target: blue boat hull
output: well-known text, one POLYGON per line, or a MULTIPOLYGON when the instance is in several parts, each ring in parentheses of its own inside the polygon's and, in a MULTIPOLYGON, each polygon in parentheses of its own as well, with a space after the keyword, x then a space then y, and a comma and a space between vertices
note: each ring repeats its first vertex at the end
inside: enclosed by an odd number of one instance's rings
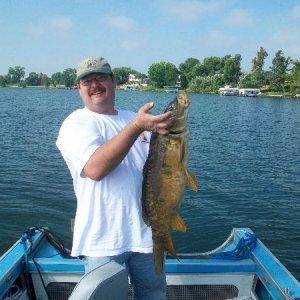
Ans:
MULTIPOLYGON (((253 233, 250 229, 233 229, 229 238, 218 248, 209 252, 203 253, 178 254, 179 260, 167 256, 165 268, 167 274, 168 292, 168 299, 296 299, 300 299, 300 284, 293 276, 253 233)), ((67 299, 76 285, 84 274, 84 267, 81 259, 68 257, 69 254, 48 230, 43 228, 38 229, 34 228, 22 234, 21 238, 0 258, 1 265, 0 272, 0 299, 19 299, 23 300, 30 299, 33 295, 37 299, 48 299, 50 294, 51 299, 67 299), (7 298, 14 293, 14 298, 7 298)), ((128 299, 132 299, 132 291, 129 287, 128 299)))

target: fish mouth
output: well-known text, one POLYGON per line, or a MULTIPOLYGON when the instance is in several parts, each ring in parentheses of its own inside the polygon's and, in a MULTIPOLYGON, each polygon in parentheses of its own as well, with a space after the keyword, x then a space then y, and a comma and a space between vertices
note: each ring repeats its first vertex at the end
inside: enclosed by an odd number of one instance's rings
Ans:
POLYGON ((178 103, 183 107, 188 107, 190 104, 190 102, 188 98, 185 93, 180 93, 178 96, 178 103))
POLYGON ((190 103, 190 101, 187 96, 184 92, 180 92, 176 98, 168 105, 164 112, 171 111, 173 115, 174 116, 178 116, 182 115, 182 111, 189 107, 190 103))
POLYGON ((174 118, 174 122, 168 127, 169 133, 173 135, 178 135, 186 132, 187 131, 186 126, 186 121, 187 117, 188 109, 190 102, 187 96, 184 92, 180 92, 178 96, 171 102, 170 102, 165 111, 165 112, 169 112, 168 111, 172 113, 172 118, 174 118))

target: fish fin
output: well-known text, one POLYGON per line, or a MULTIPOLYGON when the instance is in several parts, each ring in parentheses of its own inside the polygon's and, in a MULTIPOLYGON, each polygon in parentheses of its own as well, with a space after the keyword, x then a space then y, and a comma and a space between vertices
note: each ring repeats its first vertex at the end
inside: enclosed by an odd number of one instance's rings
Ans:
POLYGON ((176 250, 175 249, 170 235, 168 235, 164 240, 158 239, 154 239, 153 242, 153 247, 154 261, 155 269, 156 273, 160 273, 162 272, 164 267, 165 251, 167 251, 175 258, 177 258, 176 250))
POLYGON ((185 232, 187 231, 187 226, 185 222, 182 218, 177 212, 176 215, 172 218, 171 227, 175 230, 185 232))
POLYGON ((194 174, 190 171, 186 169, 186 174, 187 184, 193 191, 197 192, 198 190, 198 180, 195 174, 194 174))

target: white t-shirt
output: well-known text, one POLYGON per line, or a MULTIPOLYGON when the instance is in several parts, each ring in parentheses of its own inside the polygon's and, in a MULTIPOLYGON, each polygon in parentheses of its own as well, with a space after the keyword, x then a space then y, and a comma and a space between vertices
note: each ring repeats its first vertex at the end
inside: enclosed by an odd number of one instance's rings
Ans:
MULTIPOLYGON (((60 129, 56 144, 68 166, 73 179, 74 189, 77 199, 77 207, 73 239, 72 256, 106 256, 117 255, 129 251, 147 253, 152 252, 152 235, 151 230, 143 221, 141 203, 142 179, 142 172, 149 150, 149 144, 140 138, 138 138, 123 161, 112 171, 100 181, 95 181, 85 176, 82 171, 86 163, 97 148, 120 132, 134 117, 135 113, 127 111, 118 111, 118 115, 104 115, 93 112, 86 108, 75 110, 66 118, 60 129)), ((146 138, 149 142, 150 133, 145 132, 146 138)))

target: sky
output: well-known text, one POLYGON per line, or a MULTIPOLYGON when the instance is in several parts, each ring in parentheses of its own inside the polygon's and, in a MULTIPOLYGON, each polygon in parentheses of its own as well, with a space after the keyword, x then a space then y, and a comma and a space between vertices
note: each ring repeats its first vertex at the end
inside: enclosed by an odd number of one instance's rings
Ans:
POLYGON ((251 71, 252 61, 261 46, 269 53, 264 65, 267 71, 277 51, 282 50, 285 56, 289 56, 293 59, 300 59, 300 0, 294 0, 170 0, 126 0, 0 0, 0 75, 7 75, 9 67, 23 66, 27 77, 30 72, 43 73, 49 76, 57 72, 61 72, 68 68, 75 68, 83 58, 104 56, 113 67, 129 67, 146 75, 151 64, 163 61, 172 63, 177 67, 191 57, 196 58, 201 62, 207 57, 242 54, 242 71, 251 71))

